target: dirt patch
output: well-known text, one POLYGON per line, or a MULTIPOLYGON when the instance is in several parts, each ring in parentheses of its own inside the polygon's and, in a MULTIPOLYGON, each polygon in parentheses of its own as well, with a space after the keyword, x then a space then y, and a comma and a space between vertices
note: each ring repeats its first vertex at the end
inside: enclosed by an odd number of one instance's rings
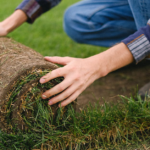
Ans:
POLYGON ((122 95, 130 97, 136 93, 138 88, 140 88, 145 84, 148 82, 150 82, 150 60, 145 60, 136 65, 132 64, 116 71, 111 73, 105 77, 101 78, 96 81, 90 86, 79 96, 78 100, 78 104, 80 108, 84 108, 90 101, 93 104, 98 101, 100 104, 101 106, 104 102, 104 100, 107 102, 119 103, 118 102, 120 99, 118 95, 122 95))

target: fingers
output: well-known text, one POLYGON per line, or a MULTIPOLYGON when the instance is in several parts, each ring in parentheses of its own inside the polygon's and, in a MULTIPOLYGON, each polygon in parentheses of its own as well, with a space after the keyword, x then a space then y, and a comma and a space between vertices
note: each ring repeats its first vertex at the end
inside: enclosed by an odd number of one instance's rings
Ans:
MULTIPOLYGON (((64 101, 60 103, 62 104, 59 104, 59 107, 64 107, 73 101, 85 90, 87 86, 86 84, 82 86, 77 83, 78 84, 74 85, 73 84, 60 94, 55 97, 54 97, 51 99, 50 99, 48 104, 51 105, 55 104, 61 101, 64 101)), ((87 84, 89 84, 88 82, 87 84)))
POLYGON ((62 65, 65 65, 69 63, 73 58, 69 57, 45 57, 45 60, 50 61, 50 62, 62 65))
MULTIPOLYGON (((64 107, 71 103, 72 102, 77 99, 77 98, 86 88, 90 83, 91 82, 87 82, 83 85, 76 84, 76 88, 72 88, 70 87, 71 88, 66 91, 66 96, 64 92, 64 94, 67 98, 65 100, 59 104, 59 107, 64 107), (70 96, 68 97, 67 97, 69 92, 70 92, 70 96)), ((74 87, 74 85, 71 86, 74 87)), ((58 98, 60 98, 59 96, 58 98)))
POLYGON ((78 85, 77 84, 73 86, 72 85, 68 87, 65 91, 62 92, 64 93, 61 93, 58 95, 49 100, 49 105, 52 105, 59 102, 60 101, 64 100, 71 96, 74 92, 75 91, 78 89, 78 85))
MULTIPOLYGON (((46 92, 42 94, 42 98, 45 99, 49 98, 50 97, 59 93, 60 93, 66 89, 71 85, 72 81, 66 81, 68 82, 64 81, 62 82, 51 89, 47 90, 46 92)), ((62 100, 66 98, 64 94, 59 94, 63 96, 61 98, 59 95, 59 101, 61 99, 62 100)), ((57 100, 55 103, 55 100, 52 102, 53 104, 58 102, 57 98, 53 98, 57 100)), ((57 95, 56 97, 58 97, 57 95)))
POLYGON ((65 100, 66 101, 61 102, 61 104, 59 104, 59 107, 64 107, 71 103, 72 102, 79 96, 81 92, 79 90, 77 91, 70 96, 70 97, 65 100))
POLYGON ((44 76, 40 79, 40 83, 42 84, 47 82, 55 78, 64 76, 64 78, 66 74, 64 69, 63 68, 59 68, 59 69, 54 70, 44 76))

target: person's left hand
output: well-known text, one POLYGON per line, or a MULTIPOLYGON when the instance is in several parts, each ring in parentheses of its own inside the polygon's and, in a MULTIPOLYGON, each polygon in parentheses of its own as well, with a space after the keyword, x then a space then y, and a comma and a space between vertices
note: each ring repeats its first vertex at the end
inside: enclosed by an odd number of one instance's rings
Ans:
POLYGON ((96 64, 96 60, 93 57, 84 59, 67 57, 45 57, 45 60, 49 61, 53 63, 64 65, 64 67, 59 68, 47 74, 43 77, 40 79, 40 83, 45 83, 55 78, 64 76, 64 80, 62 82, 51 89, 42 94, 42 98, 45 99, 57 94, 60 93, 60 94, 50 99, 48 103, 50 105, 52 105, 58 102, 62 101, 60 106, 63 107, 67 105, 76 99, 86 88, 98 78, 99 78, 99 75, 98 74, 100 65, 96 64))

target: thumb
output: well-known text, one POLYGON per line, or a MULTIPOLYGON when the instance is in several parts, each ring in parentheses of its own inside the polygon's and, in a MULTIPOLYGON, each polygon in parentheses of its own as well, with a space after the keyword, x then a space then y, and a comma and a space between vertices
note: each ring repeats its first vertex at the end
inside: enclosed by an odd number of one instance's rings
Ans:
POLYGON ((56 57, 58 56, 52 57, 47 57, 47 55, 44 59, 50 62, 62 65, 66 65, 74 58, 68 57, 56 57))

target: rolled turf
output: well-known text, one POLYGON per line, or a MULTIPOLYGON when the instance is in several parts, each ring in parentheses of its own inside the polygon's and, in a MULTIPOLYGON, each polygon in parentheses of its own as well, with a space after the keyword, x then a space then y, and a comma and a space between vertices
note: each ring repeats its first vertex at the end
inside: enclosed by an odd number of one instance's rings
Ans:
MULTIPOLYGON (((45 110, 49 111, 49 115, 54 119, 56 115, 58 104, 56 104, 50 107, 47 103, 47 100, 41 100, 41 94, 45 91, 51 88, 62 81, 63 79, 62 77, 54 79, 47 83, 42 85, 39 82, 40 77, 53 70, 58 68, 57 66, 49 62, 46 62, 43 58, 43 56, 31 49, 23 45, 16 42, 9 38, 0 38, 0 129, 8 132, 16 129, 27 130, 28 126, 32 126, 37 125, 38 120, 40 120, 39 115, 39 107, 41 107, 45 110)), ((47 123, 51 120, 47 120, 47 123)))

